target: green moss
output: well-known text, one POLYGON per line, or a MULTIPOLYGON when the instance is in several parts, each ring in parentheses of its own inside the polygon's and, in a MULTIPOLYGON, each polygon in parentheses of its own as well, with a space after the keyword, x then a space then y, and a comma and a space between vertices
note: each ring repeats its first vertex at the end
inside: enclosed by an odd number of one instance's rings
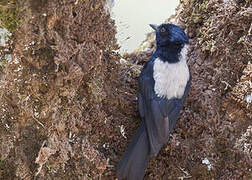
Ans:
POLYGON ((3 0, 0 4, 0 27, 4 27, 4 28, 8 29, 8 31, 12 32, 16 29, 18 24, 17 7, 13 0, 3 0))
POLYGON ((0 160, 0 177, 4 176, 1 174, 3 174, 4 166, 4 161, 1 160, 1 157, 0 160))
POLYGON ((216 39, 217 34, 214 28, 215 19, 211 16, 213 14, 220 11, 219 7, 213 2, 211 1, 203 1, 199 0, 195 1, 191 0, 193 1, 188 1, 187 0, 186 5, 192 8, 186 8, 184 13, 183 16, 185 20, 186 24, 188 24, 194 32, 193 34, 196 34, 198 38, 198 44, 200 45, 202 53, 203 52, 208 52, 212 53, 216 51, 217 48, 216 45, 217 44, 216 39))
POLYGON ((0 169, 1 169, 4 163, 3 159, 2 161, 1 159, 1 155, 0 157, 0 169))
POLYGON ((91 78, 89 82, 87 82, 87 86, 88 86, 90 93, 94 96, 91 98, 95 98, 93 100, 97 101, 98 102, 102 102, 102 101, 105 97, 105 95, 102 89, 103 85, 104 87, 104 82, 102 78, 97 77, 95 78, 91 78))
POLYGON ((0 58, 0 72, 3 70, 8 62, 5 57, 1 57, 3 58, 0 58))

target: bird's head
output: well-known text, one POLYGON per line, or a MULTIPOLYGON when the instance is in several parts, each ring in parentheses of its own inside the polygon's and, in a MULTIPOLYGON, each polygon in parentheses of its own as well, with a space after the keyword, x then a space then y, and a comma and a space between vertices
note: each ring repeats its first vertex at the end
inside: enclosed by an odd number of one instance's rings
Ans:
POLYGON ((178 26, 171 24, 162 24, 158 26, 159 25, 150 24, 150 25, 156 32, 156 42, 158 47, 168 47, 171 45, 181 45, 188 44, 189 42, 189 40, 187 36, 183 30, 178 26))

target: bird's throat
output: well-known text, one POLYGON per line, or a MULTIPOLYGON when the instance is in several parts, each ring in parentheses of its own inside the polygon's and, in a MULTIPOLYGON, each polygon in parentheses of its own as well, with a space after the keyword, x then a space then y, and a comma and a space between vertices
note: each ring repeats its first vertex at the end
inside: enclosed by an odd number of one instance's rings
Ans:
POLYGON ((178 45, 168 45, 164 46, 157 46, 157 48, 156 53, 159 58, 165 62, 173 63, 177 63, 179 60, 179 56, 181 51, 183 47, 184 46, 178 45))

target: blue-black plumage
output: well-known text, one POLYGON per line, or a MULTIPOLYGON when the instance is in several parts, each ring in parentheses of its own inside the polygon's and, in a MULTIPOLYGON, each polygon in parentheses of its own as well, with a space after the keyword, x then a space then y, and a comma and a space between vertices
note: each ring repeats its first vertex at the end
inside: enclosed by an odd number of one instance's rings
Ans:
POLYGON ((138 107, 142 121, 140 126, 134 136, 132 141, 121 160, 117 168, 117 179, 139 180, 143 179, 148 162, 152 155, 156 156, 162 147, 169 139, 170 134, 174 129, 185 100, 189 92, 191 79, 190 73, 187 64, 187 53, 189 40, 184 31, 178 26, 171 24, 162 24, 159 26, 150 24, 150 26, 156 31, 156 50, 148 62, 144 66, 140 75, 139 80, 138 107))

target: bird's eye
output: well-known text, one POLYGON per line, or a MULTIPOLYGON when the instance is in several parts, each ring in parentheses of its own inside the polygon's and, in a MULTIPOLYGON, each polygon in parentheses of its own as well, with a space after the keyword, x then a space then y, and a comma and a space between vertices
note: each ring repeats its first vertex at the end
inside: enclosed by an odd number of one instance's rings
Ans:
POLYGON ((164 33, 166 30, 163 26, 160 30, 161 33, 164 33))

